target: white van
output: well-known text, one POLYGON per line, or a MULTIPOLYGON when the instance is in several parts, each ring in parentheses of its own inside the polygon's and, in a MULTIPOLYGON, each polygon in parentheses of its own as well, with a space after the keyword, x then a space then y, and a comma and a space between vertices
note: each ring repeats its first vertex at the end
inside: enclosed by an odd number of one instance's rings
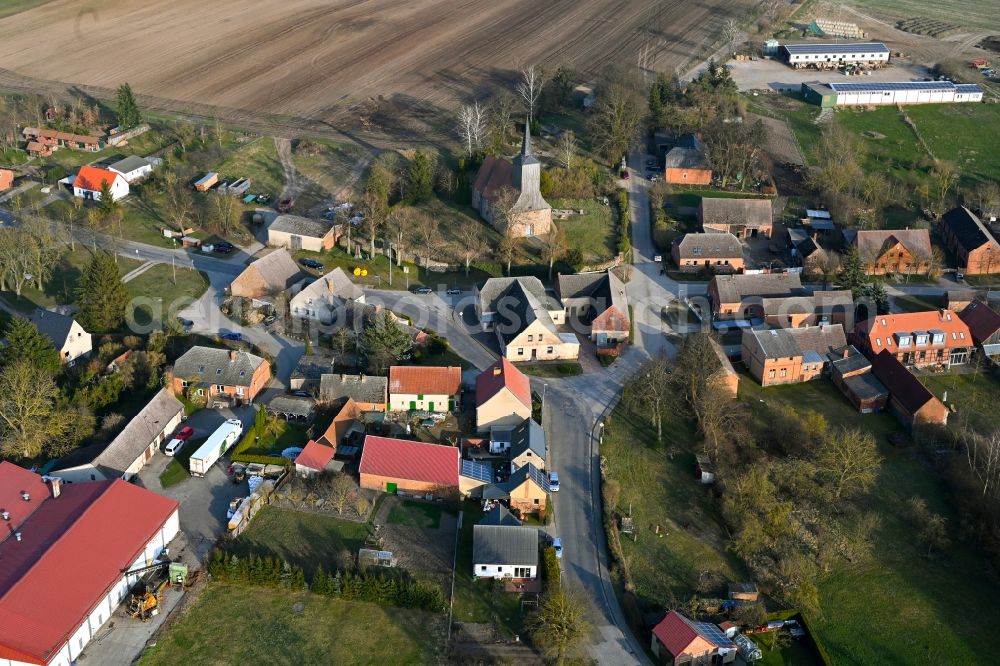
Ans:
POLYGON ((560 488, 558 472, 551 472, 549 476, 549 488, 550 492, 558 492, 560 488))
POLYGON ((164 453, 169 456, 173 456, 182 449, 186 442, 186 440, 178 439, 174 438, 168 442, 164 449, 164 453))

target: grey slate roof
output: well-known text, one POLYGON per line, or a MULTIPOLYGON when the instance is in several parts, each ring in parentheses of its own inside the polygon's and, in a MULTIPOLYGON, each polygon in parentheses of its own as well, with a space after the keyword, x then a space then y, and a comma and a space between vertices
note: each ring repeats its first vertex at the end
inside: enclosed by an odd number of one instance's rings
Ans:
POLYGON ((866 260, 870 260, 881 255, 887 248, 898 242, 911 252, 929 259, 931 255, 931 244, 928 229, 905 229, 903 230, 857 230, 853 243, 866 260))
POLYGON ((861 400, 868 400, 884 396, 888 396, 889 391, 875 375, 870 372, 860 374, 848 377, 843 380, 845 385, 855 396, 861 400))
POLYGON ((599 314, 609 307, 616 307, 623 315, 628 316, 628 306, 624 283, 609 269, 605 272, 558 275, 557 283, 559 296, 567 305, 569 301, 577 299, 589 299, 596 309, 595 316, 599 314))
POLYGON ((510 526, 522 526, 521 521, 511 514, 507 508, 501 504, 497 504, 496 506, 485 514, 478 524, 483 525, 510 526))
POLYGON ((290 233, 295 235, 319 238, 321 238, 331 231, 333 225, 324 221, 311 219, 295 215, 285 214, 277 216, 268 229, 270 231, 276 231, 290 233))
POLYGON ((525 292, 535 297, 540 304, 549 302, 544 286, 538 278, 527 276, 519 277, 511 277, 491 278, 487 280, 479 291, 479 299, 481 310, 485 313, 497 311, 497 303, 511 288, 517 282, 525 292))
POLYGON ((30 319, 38 329, 40 333, 49 338, 53 343, 57 351, 63 347, 69 334, 74 321, 73 317, 64 315, 54 312, 39 309, 30 315, 30 319))
POLYGON ((322 374, 320 381, 320 400, 324 402, 333 402, 343 399, 349 398, 362 403, 386 403, 389 378, 382 376, 335 374, 322 374))
POLYGON ((827 356, 831 364, 831 368, 841 375, 860 371, 871 368, 871 362, 857 348, 852 345, 846 345, 846 346, 836 349, 828 353, 827 356), (846 349, 847 357, 843 356, 846 349))
POLYGON ((344 270, 337 267, 313 282, 304 288, 292 299, 293 305, 299 303, 308 303, 314 300, 324 302, 330 300, 330 296, 346 301, 359 299, 363 297, 364 293, 361 287, 352 282, 344 270))
POLYGON ((726 303, 740 302, 745 298, 750 296, 771 297, 784 297, 796 295, 805 295, 799 273, 773 273, 769 274, 754 274, 720 275, 713 278, 721 302, 726 303))
POLYGON ((562 310, 562 305, 555 299, 548 295, 540 281, 533 277, 514 277, 512 278, 492 278, 486 281, 480 293, 480 308, 483 313, 498 313, 494 320, 495 329, 505 343, 514 338, 536 319, 541 321, 543 325, 553 333, 558 332, 548 312, 552 310, 562 310))
POLYGON ((538 534, 536 529, 521 526, 487 525, 474 525, 473 564, 532 566, 538 566, 538 534))
POLYGON ((322 375, 331 371, 334 363, 334 358, 320 355, 303 355, 297 363, 291 374, 291 379, 307 379, 320 380, 322 375))
POLYGON ((807 352, 812 352, 825 359, 832 350, 846 346, 846 339, 843 328, 840 324, 830 325, 763 330, 745 329, 743 335, 744 342, 749 342, 751 346, 755 343, 764 353, 767 358, 779 358, 800 356, 807 352))
POLYGON ((280 395, 273 398, 267 405, 267 410, 281 414, 289 414, 304 418, 308 417, 313 411, 315 406, 315 402, 312 398, 296 396, 280 395))
POLYGON ((520 424, 513 428, 511 438, 511 457, 517 457, 530 449, 535 456, 544 461, 546 454, 546 443, 544 431, 540 425, 530 418, 525 420, 520 424))
POLYGON ((139 156, 131 155, 110 165, 108 168, 125 174, 134 171, 146 166, 151 166, 152 163, 148 160, 139 156))
POLYGON ((195 346, 183 354, 174 364, 173 373, 175 377, 200 385, 250 386, 254 371, 258 369, 265 359, 245 351, 235 351, 235 358, 231 358, 229 349, 195 346))
POLYGON ((770 200, 764 199, 740 198, 720 198, 702 197, 701 202, 701 216, 703 224, 732 225, 745 225, 751 228, 758 228, 764 226, 772 226, 772 205, 770 200))
POLYGON ((528 463, 513 472, 505 483, 499 485, 509 493, 509 492, 521 486, 527 479, 533 482, 545 492, 549 492, 549 485, 548 480, 544 473, 531 463, 528 463))
MULTIPOLYGON (((181 402, 165 388, 160 390, 140 412, 129 422, 118 436, 93 458, 92 464, 108 478, 114 478, 122 475, 125 471, 159 435, 171 420, 181 414, 184 408, 181 402)), ((55 469, 64 469, 86 463, 83 461, 75 461, 75 465, 57 465, 55 469)))
POLYGON ((701 258, 742 258, 743 249, 740 240, 730 233, 687 233, 678 244, 679 255, 682 259, 701 258))
POLYGON ((949 228, 960 246, 965 250, 969 252, 988 244, 996 246, 996 242, 983 224, 981 220, 966 207, 961 206, 952 209, 942 216, 940 223, 949 228))
POLYGON ((665 168, 695 169, 709 169, 709 164, 707 158, 703 152, 699 150, 691 148, 674 147, 665 155, 665 168))

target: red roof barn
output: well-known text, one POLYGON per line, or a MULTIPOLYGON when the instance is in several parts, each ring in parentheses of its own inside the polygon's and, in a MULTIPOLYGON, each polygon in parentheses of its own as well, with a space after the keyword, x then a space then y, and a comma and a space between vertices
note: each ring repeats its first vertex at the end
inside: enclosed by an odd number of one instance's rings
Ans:
POLYGON ((652 630, 652 650, 665 664, 716 663, 713 656, 718 655, 720 663, 731 663, 736 657, 736 646, 719 627, 710 623, 690 620, 676 611, 671 611, 652 630))
POLYGON ((404 491, 411 493, 429 493, 452 496, 457 495, 459 482, 459 451, 457 447, 368 435, 365 439, 360 464, 361 487, 389 492, 404 491))

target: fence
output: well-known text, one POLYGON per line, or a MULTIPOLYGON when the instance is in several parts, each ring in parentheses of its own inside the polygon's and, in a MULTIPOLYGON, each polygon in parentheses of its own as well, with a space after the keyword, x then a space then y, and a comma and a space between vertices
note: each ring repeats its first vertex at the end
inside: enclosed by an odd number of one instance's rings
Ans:
POLYGON ((118 133, 108 136, 106 143, 111 146, 115 147, 128 140, 144 133, 150 130, 150 126, 146 122, 136 127, 123 132, 118 133))

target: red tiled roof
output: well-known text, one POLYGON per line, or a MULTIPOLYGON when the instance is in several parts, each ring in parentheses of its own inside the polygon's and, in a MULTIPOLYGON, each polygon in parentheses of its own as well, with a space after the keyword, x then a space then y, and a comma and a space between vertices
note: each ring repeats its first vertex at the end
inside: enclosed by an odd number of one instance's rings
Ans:
POLYGON ((320 440, 330 446, 336 447, 347 432, 353 422, 361 413, 360 405, 351 398, 349 398, 342 408, 334 417, 331 423, 325 432, 321 435, 320 440))
POLYGON ((973 301, 958 315, 969 328, 974 341, 981 344, 984 340, 988 339, 1000 329, 1000 315, 985 303, 973 301))
POLYGON ((498 191, 504 187, 513 187, 513 165, 511 161, 487 155, 479 170, 474 185, 474 190, 479 192, 484 199, 492 200, 498 191))
POLYGON ((389 374, 389 394, 424 395, 455 395, 459 392, 461 385, 461 367, 456 367, 391 366, 389 374))
POLYGON ((360 465, 360 473, 431 483, 452 487, 458 486, 459 451, 456 447, 368 435, 365 439, 360 465))
POLYGON ((685 651, 698 636, 697 632, 690 625, 684 617, 675 611, 670 611, 659 624, 654 627, 652 632, 666 649, 675 657, 684 653, 685 651))
MULTIPOLYGON (((859 330, 869 338, 869 346, 876 354, 882 349, 888 349, 894 352, 899 351, 893 338, 895 333, 911 333, 915 331, 924 331, 939 330, 945 333, 944 345, 928 345, 927 348, 940 346, 947 347, 961 347, 970 345, 972 341, 968 326, 951 310, 930 311, 880 315, 869 319, 858 325, 859 330)), ((907 349, 917 349, 915 344, 907 349)))
POLYGON ((80 169, 73 184, 75 187, 93 191, 100 191, 102 183, 106 181, 109 186, 113 184, 116 178, 121 178, 121 175, 111 171, 90 166, 83 166, 80 169))
POLYGON ((37 493, 39 501, 34 510, 20 526, 22 542, 4 533, 0 548, 0 657, 44 664, 69 638, 95 606, 122 577, 122 570, 138 560, 145 547, 178 508, 177 502, 120 480, 66 484, 59 498, 52 498, 37 476, 8 463, 0 463, 0 500, 15 516, 22 487, 31 486, 32 504, 37 493))
POLYGON ((333 447, 321 444, 314 440, 310 440, 296 459, 295 462, 296 466, 302 466, 319 471, 323 471, 334 455, 335 451, 333 447))
POLYGON ((481 406, 496 395, 499 391, 506 387, 519 400, 530 409, 532 405, 531 401, 530 384, 528 377, 514 366, 508 359, 502 356, 499 360, 479 374, 476 380, 476 405, 481 406))

